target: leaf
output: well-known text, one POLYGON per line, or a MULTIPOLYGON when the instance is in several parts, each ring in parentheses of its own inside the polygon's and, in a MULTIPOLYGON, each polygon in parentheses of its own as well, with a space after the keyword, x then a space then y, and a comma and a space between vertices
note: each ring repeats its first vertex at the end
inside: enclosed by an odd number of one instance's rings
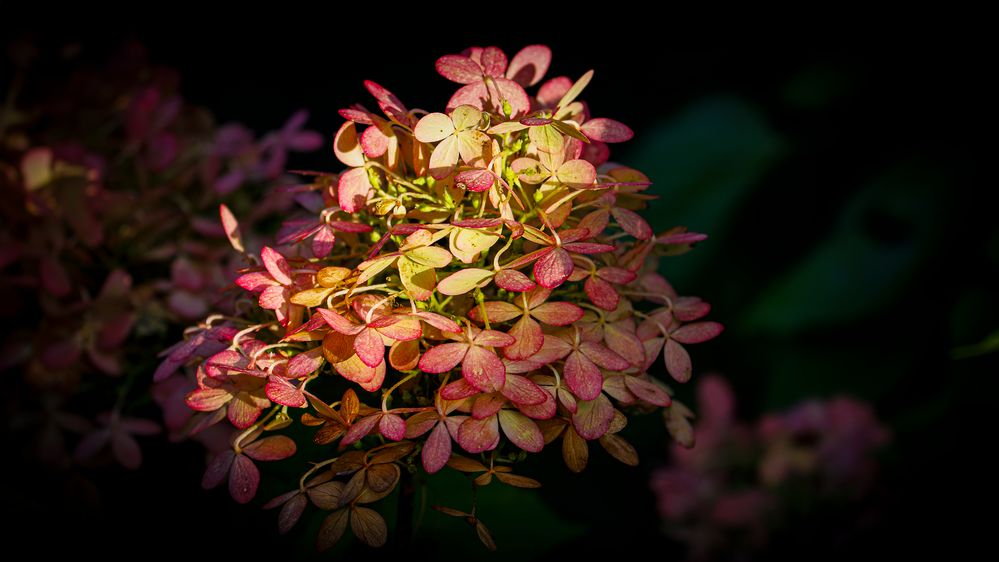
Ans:
POLYGON ((555 326, 568 326, 583 318, 584 310, 575 304, 567 302, 547 302, 531 309, 531 316, 548 325, 555 326))
POLYGON ((475 526, 476 533, 479 539, 486 548, 491 551, 496 551, 497 547, 489 530, 481 521, 476 521, 475 526))
POLYGON ((593 70, 589 70, 575 82, 563 96, 557 105, 560 110, 566 108, 569 104, 573 102, 588 84, 592 78, 594 72, 593 70))
POLYGON ((495 177, 488 169, 474 168, 475 169, 465 170, 455 175, 455 183, 456 187, 465 189, 472 192, 481 192, 486 191, 494 185, 495 177))
POLYGON ((531 279, 521 272, 513 269, 505 269, 497 272, 494 277, 494 283, 501 288, 514 292, 524 292, 533 289, 536 285, 531 279))
POLYGON ((586 121, 581 127, 581 130, 589 139, 609 143, 625 142, 633 138, 634 134, 632 130, 624 124, 612 119, 604 118, 597 118, 586 121))
POLYGON ((468 268, 457 271, 439 282, 436 289, 442 294, 450 296, 464 294, 477 287, 483 286, 483 281, 487 281, 492 278, 493 273, 489 270, 473 268, 468 268))
POLYGON ((391 441, 400 441, 404 438, 406 429, 405 421, 399 416, 395 414, 384 414, 379 422, 379 433, 391 441))
POLYGON ((326 299, 334 290, 334 288, 316 287, 314 288, 305 290, 294 294, 290 299, 292 303, 312 308, 320 306, 324 303, 326 299))
POLYGON ((521 488, 532 489, 541 488, 541 483, 534 479, 510 473, 502 472, 497 472, 493 474, 500 481, 511 486, 521 488))
POLYGON ((419 363, 419 367, 421 371, 434 374, 447 372, 454 368, 457 364, 461 362, 466 355, 469 349, 469 345, 464 343, 446 343, 429 348, 421 357, 419 363))
POLYGON ((234 249, 241 253, 245 253, 245 249, 243 244, 238 222, 234 215, 225 204, 220 204, 219 210, 222 226, 227 238, 234 249))
POLYGON ((574 267, 571 256, 564 248, 556 247, 540 258, 534 265, 533 271, 535 279, 543 287, 551 289, 558 287, 571 275, 574 267))
POLYGON ((369 434, 374 428, 380 420, 381 414, 364 417, 358 420, 353 423, 344 436, 341 442, 342 445, 349 445, 361 439, 369 434))
POLYGON ((682 383, 689 381, 692 371, 692 366, 689 354, 681 345, 672 339, 668 339, 665 344, 664 349, 664 359, 667 370, 674 379, 682 383))
POLYGON ((421 453, 422 463, 425 470, 430 474, 436 473, 448 463, 452 450, 451 437, 444 422, 436 424, 425 442, 421 453))
POLYGON ((460 426, 456 439, 459 444, 466 451, 470 453, 479 453, 496 448, 499 443, 500 437, 497 417, 493 416, 482 420, 477 420, 473 418, 466 419, 460 426))
POLYGON ((381 547, 386 543, 388 534, 387 526, 385 521, 380 514, 370 508, 362 507, 355 507, 351 509, 350 522, 351 528, 357 538, 362 542, 372 547, 381 547))
POLYGON ((229 472, 229 491, 232 498, 239 503, 245 504, 252 500, 255 495, 259 485, 260 477, 259 471, 252 461, 247 456, 236 454, 229 472))
POLYGON ((476 472, 483 472, 488 470, 487 467, 480 462, 454 453, 449 459, 446 464, 450 467, 461 472, 467 473, 476 472))
POLYGON ((355 168, 345 172, 340 175, 337 188, 338 202, 341 208, 348 213, 354 213, 364 209, 368 198, 373 189, 369 179, 367 170, 364 168, 355 168))
POLYGON ((278 516, 278 526, 279 534, 285 535, 300 519, 308 503, 308 501, 304 495, 296 493, 292 498, 283 505, 278 516))
POLYGON ((624 380, 625 384, 629 391, 642 400, 651 404, 662 407, 668 407, 672 401, 665 389, 654 383, 634 376, 625 375, 624 380))
POLYGON ((579 351, 574 351, 566 358, 563 370, 565 380, 570 390, 583 401, 593 400, 599 396, 603 382, 603 377, 597 365, 585 355, 579 351))
POLYGON ((586 442, 576 431, 571 425, 564 431, 562 449, 563 458, 567 466, 572 472, 579 473, 584 470, 588 462, 588 446, 586 442))
POLYGON ((501 428, 513 444, 526 451, 536 453, 541 451, 544 445, 544 438, 539 428, 531 419, 519 412, 511 410, 501 410, 498 415, 501 428))
POLYGON ((365 328, 358 333, 354 340, 353 347, 358 356, 364 364, 370 367, 376 367, 383 363, 385 352, 385 345, 381 337, 375 329, 371 328, 365 328))
POLYGON ((398 260, 397 265, 402 283, 409 294, 414 300, 422 301, 430 298, 437 282, 435 269, 430 266, 420 264, 406 257, 403 257, 398 260))
POLYGON ((503 301, 487 301, 469 310, 468 315, 471 319, 480 322, 484 321, 483 314, 483 310, 491 323, 505 322, 523 315, 523 310, 513 304, 503 301))
POLYGON ((528 405, 538 405, 544 403, 549 397, 548 393, 532 381, 523 376, 507 374, 506 382, 501 392, 505 397, 518 406, 528 405))
POLYGON ((293 407, 304 407, 306 403, 306 399, 304 393, 298 388, 285 379, 275 375, 271 375, 265 387, 265 391, 268 399, 278 404, 293 407))
POLYGON ((320 527, 317 538, 317 550, 322 551, 327 550, 336 544, 342 537, 346 529, 350 513, 348 509, 344 508, 333 512, 324 519, 320 527))
POLYGON ((287 458, 295 454, 297 448, 295 441, 288 437, 283 435, 276 435, 263 438, 253 442, 243 448, 243 453, 249 457, 259 461, 275 461, 287 458))
POLYGON ((505 385, 505 365, 495 353, 482 347, 476 346, 469 346, 462 362, 462 376, 470 385, 483 392, 494 392, 500 390, 505 385))
POLYGON ((693 344, 705 342, 718 336, 724 329, 722 324, 715 322, 695 322, 697 323, 685 324, 676 330, 670 333, 670 337, 680 343, 687 344, 693 344))
POLYGON ((338 481, 331 481, 312 487, 307 490, 307 494, 310 501, 318 508, 324 510, 333 510, 337 509, 343 505, 342 498, 343 498, 344 484, 338 481))
POLYGON ((508 359, 519 360, 529 358, 540 350, 543 344, 544 336, 540 325, 528 315, 523 315, 510 330, 509 335, 516 339, 514 344, 503 349, 504 354, 508 359))

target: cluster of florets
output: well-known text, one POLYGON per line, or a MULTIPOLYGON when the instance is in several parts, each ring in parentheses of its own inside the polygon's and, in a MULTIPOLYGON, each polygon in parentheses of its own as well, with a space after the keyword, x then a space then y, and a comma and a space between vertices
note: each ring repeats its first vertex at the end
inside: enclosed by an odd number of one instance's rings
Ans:
MULTIPOLYGON (((271 503, 282 506, 281 530, 291 528, 309 502, 329 512, 318 541, 323 548, 339 540, 349 522, 358 539, 380 546, 388 536, 384 519, 366 505, 390 494, 415 459, 428 474, 449 467, 475 475, 474 486, 497 480, 515 486, 537 487, 537 481, 511 473, 510 464, 559 440, 568 468, 580 472, 587 463, 589 442, 597 442, 622 463, 637 464, 637 451, 619 434, 631 413, 665 409, 670 428, 684 435, 687 409, 671 409, 671 390, 647 372, 661 355, 670 376, 681 383, 690 379, 692 367, 686 347, 716 337, 722 326, 702 320, 711 307, 697 297, 680 296, 656 270, 657 256, 681 254, 706 236, 677 228, 657 234, 638 212, 647 205, 649 181, 640 171, 610 163, 608 144, 630 140, 633 131, 615 120, 593 116, 579 97, 594 75, 542 80, 551 60, 548 47, 528 46, 510 60, 498 47, 474 48, 438 59, 437 73, 461 86, 441 113, 409 109, 382 85, 364 82, 379 110, 357 105, 339 111, 346 121, 334 137, 334 154, 348 169, 338 174, 309 172, 311 182, 296 189, 305 213, 286 220, 275 243, 255 255, 245 252, 235 217, 223 210, 222 220, 235 248, 251 263, 235 283, 255 296, 255 305, 242 316, 203 324, 166 357, 161 377, 197 356, 197 388, 187 396, 187 404, 198 413, 196 430, 226 419, 236 429, 230 446, 216 456, 203 483, 210 487, 228 478, 231 495, 241 503, 253 499, 261 475, 252 460, 280 460, 296 453, 296 442, 284 435, 260 436, 298 421, 315 428, 314 443, 330 446, 290 492, 271 503), (541 84, 533 96, 524 89, 541 84)), ((489 535, 473 515, 442 507, 443 512, 467 518, 483 538, 489 535)))
MULTIPOLYGON (((181 327, 215 309, 226 309, 220 294, 239 266, 214 215, 220 201, 239 202, 239 188, 271 188, 283 177, 287 151, 318 149, 322 137, 303 128, 306 114, 297 114, 280 130, 258 139, 242 124, 214 125, 208 112, 185 102, 178 93, 178 77, 174 72, 146 64, 140 50, 130 49, 106 68, 80 70, 48 91, 36 89, 31 80, 14 80, 25 88, 18 99, 14 90, 0 115, 0 190, 4 199, 0 216, 0 288, 5 296, 0 311, 8 330, 0 355, 0 369, 12 380, 4 401, 12 407, 11 426, 37 429, 39 437, 22 440, 47 463, 66 466, 75 461, 93 463, 113 459, 129 469, 139 466, 142 454, 134 436, 159 433, 162 429, 142 407, 150 392, 148 371, 156 366, 146 346, 160 344, 181 327)), ((288 208, 272 195, 249 219, 288 208)))

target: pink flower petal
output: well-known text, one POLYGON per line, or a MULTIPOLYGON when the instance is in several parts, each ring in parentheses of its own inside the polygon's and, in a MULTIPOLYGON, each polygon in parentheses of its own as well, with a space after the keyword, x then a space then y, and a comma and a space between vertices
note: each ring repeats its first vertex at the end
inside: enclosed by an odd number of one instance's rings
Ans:
POLYGON ((451 455, 452 448, 450 436, 445 423, 438 423, 425 441, 421 455, 423 466, 427 473, 432 474, 437 472, 443 468, 446 464, 451 455))
POLYGON ((539 82, 547 71, 551 61, 551 51, 546 45, 530 45, 520 50, 510 62, 506 72, 506 77, 525 87, 533 86, 539 82))
POLYGON ((206 412, 214 411, 220 408, 231 400, 232 396, 227 390, 219 388, 199 388, 188 394, 185 400, 187 405, 192 409, 197 411, 206 412))
POLYGON ((238 222, 233 214, 226 205, 221 204, 219 208, 221 222, 226 235, 233 248, 242 253, 245 251, 242 240, 238 222))
POLYGON ((259 295, 258 302, 261 308, 272 310, 277 310, 283 308, 289 297, 289 292, 285 286, 277 285, 266 287, 259 295))
POLYGON ((506 290, 514 292, 522 292, 527 291, 537 286, 531 279, 521 272, 513 269, 504 269, 496 273, 493 279, 496 285, 506 290))
POLYGON ((207 490, 217 487, 227 478, 235 458, 235 454, 230 448, 218 453, 212 457, 207 466, 201 482, 202 488, 207 490))
POLYGON ((414 130, 414 136, 418 141, 426 143, 435 143, 444 140, 453 134, 455 130, 451 117, 443 113, 435 112, 426 115, 420 119, 414 130))
POLYGON ((405 421, 399 416, 394 414, 384 414, 378 424, 380 434, 390 441, 400 441, 405 437, 406 429, 405 421))
POLYGON ((494 330, 482 330, 474 337, 474 343, 479 346, 500 347, 505 347, 513 344, 515 340, 513 337, 505 333, 494 330))
POLYGON ((359 332, 354 340, 354 349, 360 359, 369 367, 376 367, 384 361, 385 349, 385 345, 382 339, 376 330, 371 328, 366 328, 359 332))
POLYGON ((597 365, 585 355, 579 351, 574 351, 566 358, 563 372, 565 380, 570 390, 582 400, 594 400, 600 393, 603 382, 603 377, 597 365))
POLYGON ((360 138, 360 144, 365 155, 369 158, 378 158, 385 154, 389 146, 389 139, 376 124, 365 129, 360 138))
POLYGON ((419 369, 424 372, 429 373, 443 373, 451 370, 465 358, 469 350, 469 345, 465 343, 446 343, 429 348, 421 357, 419 363, 419 369))
POLYGON ((572 272, 574 267, 571 256, 565 249, 556 247, 539 259, 534 265, 533 271, 535 279, 542 287, 549 288, 555 288, 562 285, 572 272))
POLYGON ((505 385, 505 365, 495 353, 482 347, 470 346, 462 362, 462 374, 464 378, 472 386, 483 392, 496 392, 505 385))
POLYGON ((692 364, 688 352, 678 343, 673 338, 666 341, 664 349, 664 359, 667 370, 674 379, 681 383, 689 381, 692 371, 692 364))
POLYGON ((480 63, 484 73, 489 76, 497 77, 502 75, 506 71, 508 62, 505 53, 497 47, 491 46, 485 48, 480 55, 480 63))
POLYGON ((479 390, 471 385, 463 378, 447 384, 440 393, 442 399, 455 401, 464 399, 479 393, 479 390))
POLYGON ((362 210, 365 206, 368 198, 373 189, 368 176, 367 170, 363 168, 354 168, 340 175, 337 188, 338 198, 338 203, 343 210, 349 213, 353 213, 362 210))
POLYGON ((498 415, 499 421, 503 431, 513 444, 526 451, 536 453, 541 451, 544 445, 544 439, 541 431, 535 422, 523 414, 512 410, 501 410, 498 415))
POLYGON ((624 231, 640 240, 649 240, 653 235, 652 229, 646 221, 639 215, 633 211, 619 207, 612 207, 611 212, 615 219, 624 231))
POLYGON ((487 301, 478 306, 473 307, 468 313, 469 318, 478 322, 483 322, 482 310, 484 307, 486 315, 491 323, 504 322, 517 318, 523 314, 522 310, 513 304, 503 301, 487 301))
POLYGON ((609 143, 624 142, 633 138, 634 134, 632 130, 624 124, 612 119, 604 118, 596 118, 585 122, 580 129, 589 139, 609 143))
POLYGON ((577 413, 572 416, 572 425, 582 438, 589 440, 594 440, 606 434, 614 417, 615 410, 609 399, 604 394, 599 394, 594 400, 579 402, 577 413))
POLYGON ((359 419, 355 421, 345 434, 341 441, 341 445, 346 446, 358 441, 369 434, 373 430, 380 420, 382 414, 376 414, 359 419))
POLYGON ((662 407, 668 407, 671 403, 671 399, 668 393, 660 386, 652 382, 637 377, 625 375, 624 379, 625 385, 633 394, 642 400, 651 404, 662 407))
POLYGON ((592 276, 587 278, 584 284, 584 290, 594 304, 600 308, 605 310, 612 311, 616 309, 620 301, 620 297, 615 288, 605 280, 592 276))
POLYGON ((479 453, 494 449, 499 443, 500 438, 498 421, 496 415, 482 420, 471 418, 466 419, 459 428, 456 440, 463 449, 470 453, 479 453))
POLYGON ((473 418, 478 419, 485 419, 497 413, 507 402, 503 396, 495 393, 479 395, 474 401, 471 412, 473 418))
POLYGON ((439 314, 423 311, 418 311, 416 314, 421 320, 434 327, 444 332, 457 333, 461 332, 460 326, 452 320, 439 314))
POLYGON ((285 379, 275 375, 271 375, 265 387, 265 393, 270 400, 278 404, 291 407, 304 407, 306 402, 306 398, 303 392, 297 387, 285 379))
POLYGON ((553 108, 556 104, 572 86, 573 82, 567 76, 560 76, 551 79, 542 84, 538 91, 537 96, 538 101, 545 107, 553 108))
POLYGON ((245 393, 240 393, 233 398, 229 403, 227 413, 228 419, 237 429, 244 429, 252 425, 259 417, 261 413, 261 408, 250 401, 249 397, 245 393))
POLYGON ((705 342, 718 336, 724 329, 722 324, 715 322, 697 322, 690 324, 685 324, 670 334, 671 338, 683 344, 693 344, 705 342))
POLYGON ((543 389, 533 382, 525 377, 518 375, 512 375, 508 374, 506 378, 506 382, 501 391, 502 395, 518 406, 528 406, 539 405, 546 401, 548 395, 543 389))
POLYGON ((614 246, 606 244, 581 242, 565 243, 563 247, 570 252, 581 254, 591 254, 611 252, 615 250, 614 246))
POLYGON ((260 476, 259 471, 252 461, 247 457, 243 455, 236 455, 231 466, 229 474, 229 491, 232 498, 239 503, 245 504, 251 501, 255 495, 259 485, 260 476))
POLYGON ((449 80, 461 84, 470 84, 482 80, 483 71, 479 64, 465 56, 457 55, 446 55, 439 58, 436 62, 435 66, 438 73, 449 80))
POLYGON ((345 318, 335 311, 323 308, 317 308, 316 310, 320 315, 327 325, 340 334, 349 335, 355 335, 366 328, 362 325, 353 323, 345 318))
POLYGON ((525 315, 519 319, 509 331, 509 335, 517 340, 511 345, 503 349, 504 356, 510 359, 517 360, 529 358, 540 350, 544 340, 544 336, 540 325, 529 316, 525 315))
POLYGON ((463 171, 455 175, 455 186, 473 192, 480 192, 485 191, 491 188, 495 181, 495 176, 489 170, 477 168, 463 171))
POLYGON ((265 245, 261 252, 261 257, 265 267, 274 280, 283 285, 293 285, 290 267, 283 255, 269 247, 265 245))
POLYGON ((633 366, 638 367, 644 366, 645 358, 645 350, 640 338, 636 335, 633 322, 629 318, 628 322, 617 322, 605 324, 604 329, 604 340, 608 348, 613 350, 633 366))
POLYGON ((629 362, 618 354, 600 343, 585 341, 580 344, 580 350, 590 359, 602 368, 614 371, 618 371, 626 369, 630 366, 629 362))
POLYGON ((581 319, 584 313, 583 309, 573 303, 565 302, 548 302, 531 309, 531 316, 548 325, 553 326, 566 326, 574 323, 581 319))
POLYGON ((335 240, 335 234, 330 225, 322 225, 313 238, 311 250, 315 258, 324 258, 329 255, 333 248, 335 240))

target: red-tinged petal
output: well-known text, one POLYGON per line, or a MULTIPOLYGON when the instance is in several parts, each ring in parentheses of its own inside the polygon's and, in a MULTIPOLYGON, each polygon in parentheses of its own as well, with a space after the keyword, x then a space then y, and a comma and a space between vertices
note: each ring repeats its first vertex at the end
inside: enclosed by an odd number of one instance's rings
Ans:
POLYGON ((707 315, 711 309, 711 305, 697 297, 679 297, 673 299, 673 313, 680 322, 691 322, 699 319, 707 315))
POLYGON ((497 47, 491 46, 485 48, 480 55, 480 63, 484 73, 489 76, 497 77, 503 75, 507 68, 508 61, 505 53, 497 47))
POLYGON ((514 338, 508 334, 494 330, 481 330, 475 337, 473 341, 477 346, 501 347, 505 347, 511 345, 515 342, 514 338))
POLYGON ((629 362, 618 354, 605 346, 596 342, 585 341, 580 344, 580 350, 590 359, 602 368, 614 371, 618 371, 626 369, 630 366, 629 362))
POLYGON ((232 498, 239 503, 245 504, 251 501, 255 495, 259 485, 260 477, 259 471, 251 459, 243 455, 236 455, 231 466, 229 474, 229 491, 232 498))
POLYGON ((661 244, 684 245, 691 244, 705 240, 709 237, 706 234, 690 232, 675 232, 657 237, 655 241, 661 244))
POLYGON ((316 233, 312 241, 312 252, 315 258, 325 258, 332 251, 335 240, 335 234, 330 225, 323 225, 316 233))
POLYGON ((262 309, 277 310, 283 307, 289 298, 289 293, 286 287, 281 285, 274 285, 266 288, 261 292, 258 298, 258 303, 262 309))
POLYGON ((622 405, 632 405, 639 399, 627 388, 625 378, 635 378, 628 375, 617 375, 607 377, 604 382, 603 391, 622 405))
POLYGON ((651 404, 662 407, 668 407, 671 403, 671 399, 668 393, 661 387, 653 382, 632 376, 625 376, 624 381, 627 388, 636 396, 642 400, 651 404))
POLYGON ((512 304, 504 301, 487 301, 469 310, 468 315, 471 319, 479 322, 483 322, 482 310, 484 307, 486 315, 491 323, 502 322, 508 321, 523 315, 523 310, 512 304))
POLYGON ((601 209, 592 212, 583 217, 579 222, 578 226, 587 230, 590 237, 600 235, 605 229, 609 222, 609 211, 605 209, 601 209))
POLYGON ((581 352, 575 350, 566 358, 563 370, 565 380, 570 390, 582 400, 593 400, 599 395, 602 387, 603 377, 597 365, 581 352))
POLYGON ((406 423, 400 416, 393 414, 384 414, 379 422, 379 433, 387 439, 391 441, 400 441, 405 437, 406 429, 406 423))
POLYGON ((278 517, 278 526, 279 534, 286 534, 300 519, 308 503, 308 501, 305 495, 297 493, 283 505, 278 517))
POLYGON ((682 383, 689 381, 692 371, 692 366, 689 354, 682 346, 673 339, 666 340, 664 351, 664 359, 667 370, 674 379, 682 383))
POLYGON ((606 163, 610 157, 610 150, 606 143, 599 141, 591 140, 591 143, 586 143, 579 157, 598 167, 606 163))
POLYGON ((440 414, 435 411, 421 411, 411 416, 405 420, 406 425, 405 438, 410 439, 422 436, 436 426, 440 420, 440 414))
POLYGON ((663 348, 665 338, 653 338, 651 339, 643 340, 642 343, 644 349, 645 359, 642 365, 640 366, 641 370, 646 371, 653 365, 659 353, 663 348))
POLYGON ((548 325, 555 326, 566 326, 572 324, 581 319, 584 313, 583 309, 573 303, 565 302, 548 302, 531 309, 531 316, 548 325))
POLYGON ((382 339, 376 330, 371 328, 367 328, 358 333, 354 341, 354 349, 360 359, 368 366, 373 368, 378 366, 384 361, 385 349, 385 345, 382 339))
POLYGON ((360 138, 360 144, 365 155, 369 158, 377 158, 385 154, 388 149, 389 139, 381 130, 377 125, 366 127, 360 138))
POLYGON ((338 160, 345 165, 354 168, 359 168, 365 165, 365 161, 363 151, 360 145, 356 130, 355 122, 347 121, 339 129, 334 139, 334 153, 338 160))
POLYGON ((541 451, 544 445, 544 439, 541 431, 535 422, 523 414, 512 410, 501 410, 498 416, 503 432, 513 444, 526 451, 536 453, 541 451))
POLYGON ((456 440, 463 449, 470 453, 479 453, 494 449, 499 443, 500 436, 498 421, 496 415, 488 418, 480 420, 469 418, 464 421, 459 428, 456 440))
POLYGON ((455 401, 462 400, 479 393, 479 390, 470 384, 466 380, 462 378, 447 384, 440 393, 442 399, 455 401))
POLYGON ((365 390, 372 392, 380 388, 385 376, 386 366, 384 362, 375 367, 370 367, 365 364, 355 354, 347 360, 335 365, 336 372, 347 379, 357 383, 365 390))
POLYGON ((368 125, 373 125, 374 121, 372 119, 371 114, 366 111, 356 109, 348 108, 338 110, 338 114, 343 118, 354 123, 368 125))
POLYGON ((551 61, 551 51, 546 45, 529 45, 517 53, 510 62, 506 72, 506 77, 525 87, 533 86, 539 82, 547 71, 551 61))
POLYGON ((451 370, 463 360, 469 350, 469 345, 465 343, 446 343, 429 348, 421 357, 419 363, 419 369, 424 372, 429 373, 443 373, 451 370))
POLYGON ((373 430, 380 420, 381 414, 369 416, 355 421, 345 434, 341 442, 343 446, 349 445, 365 437, 373 430))
POLYGON ((593 254, 610 252, 614 250, 614 246, 606 244, 581 242, 565 243, 563 247, 570 252, 581 254, 593 254))
POLYGON ((620 227, 629 234, 640 240, 649 240, 653 235, 653 231, 649 224, 637 213, 633 211, 619 207, 612 207, 611 212, 620 227))
POLYGON ((617 307, 620 301, 620 297, 615 288, 609 283, 602 279, 591 276, 589 276, 584 284, 584 289, 587 295, 594 304, 603 310, 614 311, 617 307))
POLYGON ((523 267, 536 261, 552 252, 556 248, 552 247, 545 247, 515 259, 504 265, 504 268, 515 270, 523 267))
POLYGON ((257 420, 261 413, 261 408, 252 402, 250 398, 244 393, 240 393, 229 402, 227 413, 230 423, 238 429, 244 429, 250 426, 257 420))
POLYGON ((545 400, 539 404, 535 405, 525 405, 515 404, 520 411, 532 419, 541 420, 545 420, 553 418, 557 412, 557 404, 554 398, 547 392, 542 391, 545 393, 545 400))
POLYGON ((348 335, 355 335, 365 329, 365 325, 356 324, 345 318, 335 311, 323 308, 317 308, 316 311, 320 314, 323 319, 332 329, 341 334, 348 335))
POLYGON ((373 231, 373 227, 369 225, 354 222, 344 221, 331 221, 329 225, 333 230, 341 232, 360 233, 365 233, 373 231))
POLYGON ((446 105, 446 110, 450 111, 462 105, 469 105, 481 110, 484 108, 484 104, 489 101, 490 94, 485 85, 481 80, 473 83, 463 86, 454 93, 446 105))
POLYGON ((188 394, 185 400, 186 404, 193 410, 204 412, 209 412, 217 410, 227 403, 232 399, 232 395, 227 390, 220 388, 199 388, 188 394))
POLYGON ((633 321, 604 324, 604 340, 608 348, 612 350, 628 361, 632 366, 639 367, 645 366, 645 349, 642 342, 635 333, 633 321))
POLYGON ((572 272, 574 267, 571 256, 565 249, 559 247, 555 247, 535 263, 533 269, 534 277, 541 286, 547 288, 555 288, 562 285, 572 272))
POLYGON ((275 286, 276 282, 267 274, 263 272, 251 272, 238 277, 235 282, 239 286, 244 289, 253 292, 264 290, 266 287, 275 286))
POLYGON ((297 355, 296 355, 289 361, 288 366, 287 377, 292 379, 303 378, 313 373, 320 368, 323 362, 322 351, 321 346, 297 355))
POLYGON ((496 273, 493 280, 496 285, 508 291, 517 292, 523 292, 533 289, 536 285, 531 279, 521 272, 513 269, 505 269, 496 273))
POLYGON ((521 86, 515 82, 505 78, 497 77, 492 79, 489 85, 489 91, 493 96, 501 101, 496 110, 502 109, 502 102, 508 102, 510 110, 510 116, 514 117, 526 114, 530 109, 530 98, 521 86))
POLYGON ((470 84, 481 81, 483 76, 482 67, 468 57, 459 55, 446 55, 439 58, 436 62, 435 66, 438 73, 447 79, 460 84, 470 84))
POLYGON ((519 360, 526 359, 532 356, 540 350, 543 344, 544 336, 540 325, 534 320, 530 316, 524 315, 514 325, 509 331, 509 335, 515 338, 515 342, 511 345, 503 349, 504 356, 513 360, 519 360))
POLYGON ((374 321, 371 326, 376 327, 378 332, 382 335, 397 341, 409 341, 418 339, 422 334, 422 330, 419 318, 412 316, 403 316, 393 323, 383 326, 376 326, 374 321))
POLYGON ((450 117, 443 113, 430 113, 421 118, 414 130, 414 136, 418 141, 426 143, 433 143, 441 141, 450 136, 455 132, 455 128, 450 117))
POLYGON ((572 80, 565 76, 559 76, 546 81, 539 89, 536 97, 541 104, 546 107, 554 107, 558 100, 562 98, 572 85, 572 80))
POLYGON ((459 143, 457 138, 452 135, 441 141, 434 149, 431 155, 429 164, 431 175, 438 180, 446 178, 450 175, 458 161, 459 155, 459 143))
POLYGON ((208 464, 201 483, 203 489, 211 489, 216 487, 222 483, 228 475, 231 467, 235 458, 235 454, 231 449, 227 449, 214 455, 208 464))
POLYGON ((606 118, 596 118, 586 121, 581 128, 583 133, 592 140, 600 141, 610 143, 624 142, 633 138, 634 134, 632 130, 624 124, 612 119, 606 118))
POLYGON ((548 364, 565 357, 573 350, 572 346, 560 337, 551 336, 545 338, 541 350, 529 359, 542 365, 548 364))
POLYGON ((457 333, 461 332, 460 326, 452 320, 439 314, 423 311, 416 312, 416 314, 421 320, 434 327, 444 332, 457 333))
POLYGON ((221 204, 219 209, 220 213, 221 222, 227 238, 234 249, 241 253, 245 252, 241 237, 238 221, 226 205, 221 204))
POLYGON ((368 198, 373 189, 366 169, 362 167, 360 168, 354 168, 343 173, 339 177, 337 190, 339 206, 348 213, 353 213, 362 210, 365 206, 368 198))
POLYGON ((485 191, 492 187, 496 178, 490 170, 476 168, 463 171, 455 175, 455 183, 456 187, 465 189, 472 192, 480 192, 485 191))
POLYGON ((635 280, 638 276, 633 272, 626 269, 610 266, 612 267, 603 267, 597 271, 597 276, 612 283, 619 284, 628 284, 635 280))
POLYGON ((451 455, 452 450, 451 437, 445 423, 437 423, 428 437, 423 447, 421 455, 423 466, 427 473, 432 474, 442 469, 446 464, 451 455))
POLYGON ((606 434, 614 417, 614 407, 608 398, 600 393, 595 400, 579 402, 577 413, 572 416, 572 425, 580 436, 588 440, 594 440, 606 434))
POLYGON ((546 400, 549 395, 543 389, 533 382, 525 377, 518 375, 512 375, 508 374, 506 378, 506 382, 501 391, 502 395, 518 406, 530 406, 542 404, 546 400))
POLYGON ((298 388, 283 378, 275 375, 271 375, 265 387, 265 391, 268 398, 275 403, 292 407, 304 407, 306 400, 304 393, 298 388))
POLYGON ((570 187, 577 189, 585 189, 593 187, 596 177, 596 169, 592 164, 584 160, 578 159, 574 159, 563 163, 558 169, 556 175, 559 182, 570 187))
POLYGON ((705 342, 718 336, 724 329, 722 324, 715 322, 697 322, 690 324, 685 324, 670 334, 671 338, 683 344, 693 344, 705 342))
POLYGON ((479 395, 475 400, 472 407, 471 414, 474 419, 485 419, 497 413, 506 403, 506 399, 501 395, 493 393, 479 395))
POLYGON ((505 385, 505 366, 496 354, 482 347, 470 346, 462 362, 462 375, 469 384, 483 392, 496 392, 505 385))
POLYGON ((493 276, 493 272, 488 270, 475 268, 470 268, 457 271, 439 282, 436 289, 442 294, 450 296, 464 294, 485 283, 493 276))
POLYGON ((283 285, 293 285, 290 267, 283 255, 269 247, 265 246, 261 252, 261 257, 265 267, 274 280, 283 285))
POLYGON ((244 454, 253 459, 260 461, 276 461, 284 459, 294 455, 297 449, 295 441, 288 437, 283 435, 276 435, 263 438, 253 442, 243 448, 244 454))

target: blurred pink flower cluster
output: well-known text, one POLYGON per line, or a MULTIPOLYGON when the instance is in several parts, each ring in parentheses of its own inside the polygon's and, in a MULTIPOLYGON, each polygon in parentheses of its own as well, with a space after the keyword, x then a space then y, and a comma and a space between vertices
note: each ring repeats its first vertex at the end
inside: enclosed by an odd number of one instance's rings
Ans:
POLYGON ((747 553, 765 544, 772 524, 781 517, 791 494, 808 494, 816 499, 834 498, 838 501, 862 498, 873 482, 877 467, 875 455, 889 440, 890 434, 877 418, 871 405, 849 397, 804 401, 786 411, 766 414, 753 425, 736 420, 736 397, 725 379, 716 375, 701 377, 697 388, 698 420, 691 434, 696 446, 689 448, 673 444, 671 464, 653 472, 651 486, 657 498, 659 511, 670 534, 690 546, 692 558, 716 557, 721 551, 747 553))
MULTIPOLYGON (((282 129, 257 139, 241 124, 216 126, 208 112, 181 99, 178 76, 171 70, 148 65, 140 48, 132 46, 102 68, 77 67, 67 78, 33 88, 31 67, 21 68, 21 75, 0 120, 0 193, 4 200, 0 220, 0 316, 9 330, 0 350, 0 370, 19 383, 8 387, 5 403, 15 415, 12 425, 40 428, 44 438, 28 445, 40 444, 40 459, 59 465, 112 458, 130 469, 142 463, 135 437, 161 432, 154 420, 134 418, 149 395, 148 371, 154 368, 148 351, 176 334, 179 326, 204 317, 209 310, 232 310, 224 291, 239 266, 215 217, 220 201, 253 209, 245 224, 287 208, 292 198, 271 189, 281 181, 288 152, 316 150, 323 141, 317 133, 303 129, 307 114, 297 112, 282 129)), ((174 430, 175 413, 167 425, 174 430)))

